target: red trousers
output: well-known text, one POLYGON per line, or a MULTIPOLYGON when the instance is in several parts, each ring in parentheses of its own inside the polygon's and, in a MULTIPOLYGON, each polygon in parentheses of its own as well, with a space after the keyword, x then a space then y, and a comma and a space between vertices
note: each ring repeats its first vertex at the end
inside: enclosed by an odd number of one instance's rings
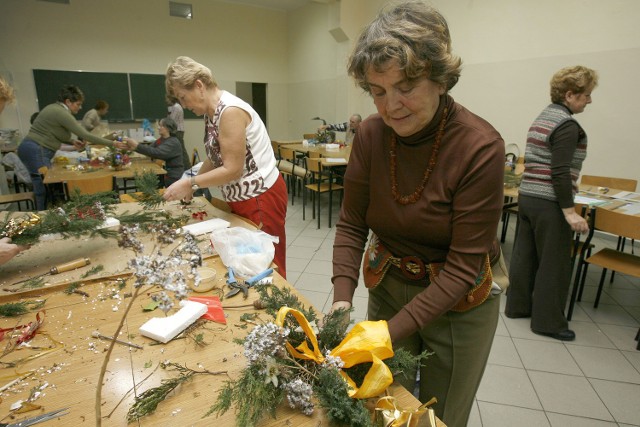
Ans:
POLYGON ((278 273, 286 279, 286 240, 285 223, 288 201, 288 196, 285 182, 281 174, 275 184, 266 192, 249 200, 240 202, 228 202, 231 208, 233 213, 248 219, 255 223, 258 226, 262 225, 261 230, 268 234, 279 238, 279 243, 275 245, 275 253, 274 262, 278 267, 278 273))

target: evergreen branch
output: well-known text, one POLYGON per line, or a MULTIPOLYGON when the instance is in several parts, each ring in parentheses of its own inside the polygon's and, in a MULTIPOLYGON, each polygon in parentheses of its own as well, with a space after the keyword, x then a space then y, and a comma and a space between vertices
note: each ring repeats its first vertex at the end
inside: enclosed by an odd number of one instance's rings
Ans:
POLYGON ((127 414, 127 419, 129 423, 145 416, 153 414, 161 402, 165 400, 168 395, 180 385, 190 380, 196 375, 204 374, 211 375, 219 375, 228 373, 225 371, 193 370, 184 366, 174 363, 162 363, 160 366, 164 369, 177 372, 178 376, 162 380, 160 386, 149 389, 136 397, 134 403, 129 410, 127 414))
POLYGON ((260 374, 254 366, 243 370, 240 378, 235 381, 228 381, 219 392, 217 400, 203 416, 203 418, 213 414, 221 415, 227 412, 233 403, 237 404, 236 423, 237 426, 248 427, 255 427, 265 414, 269 413, 273 419, 276 415, 276 409, 284 398, 284 394, 281 388, 276 387, 271 383, 265 382, 264 375, 260 374))
POLYGON ((0 316, 5 317, 14 317, 18 316, 23 315, 31 311, 35 311, 43 307, 47 299, 41 300, 26 301, 14 303, 7 303, 0 306, 0 316))

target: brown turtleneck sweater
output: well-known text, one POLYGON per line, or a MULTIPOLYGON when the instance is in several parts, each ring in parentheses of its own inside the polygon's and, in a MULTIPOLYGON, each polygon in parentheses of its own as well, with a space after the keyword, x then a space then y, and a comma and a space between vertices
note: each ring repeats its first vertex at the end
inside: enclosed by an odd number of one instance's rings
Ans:
POLYGON ((392 341, 405 337, 420 329, 455 305, 474 282, 480 271, 485 256, 494 243, 503 202, 504 142, 499 134, 490 124, 458 104, 447 94, 441 99, 439 108, 431 123, 417 134, 405 138, 397 137, 397 180, 399 195, 411 195, 421 182, 430 157, 438 127, 441 121, 445 103, 448 107, 448 117, 435 168, 419 200, 415 204, 401 205, 394 200, 391 192, 390 151, 391 130, 376 113, 361 123, 355 138, 345 178, 345 193, 334 245, 333 266, 334 301, 351 301, 358 282, 360 266, 369 230, 373 231, 396 257, 415 255, 427 262, 446 262, 443 270, 433 282, 388 322, 392 341))

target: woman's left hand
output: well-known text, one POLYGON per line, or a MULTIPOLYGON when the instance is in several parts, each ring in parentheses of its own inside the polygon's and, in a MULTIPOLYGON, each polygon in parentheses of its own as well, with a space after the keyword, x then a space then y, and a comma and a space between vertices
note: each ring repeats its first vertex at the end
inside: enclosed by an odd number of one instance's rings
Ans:
POLYGON ((86 147, 87 143, 83 141, 79 140, 74 140, 73 143, 74 148, 79 151, 84 149, 86 147))
POLYGON ((191 200, 193 194, 191 186, 189 179, 180 179, 168 187, 164 192, 163 197, 166 201, 183 200, 191 200))

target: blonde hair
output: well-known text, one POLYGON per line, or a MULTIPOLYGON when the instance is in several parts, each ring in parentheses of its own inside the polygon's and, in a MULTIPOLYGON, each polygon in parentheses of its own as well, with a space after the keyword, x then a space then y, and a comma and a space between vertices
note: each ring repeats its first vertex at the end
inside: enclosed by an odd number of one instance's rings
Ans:
POLYGON ((210 69, 187 56, 180 56, 173 62, 168 65, 165 77, 165 85, 168 96, 175 96, 175 88, 179 87, 189 90, 194 88, 197 80, 199 80, 208 88, 217 87, 217 83, 210 69))
POLYGON ((598 75, 595 70, 582 66, 572 66, 563 68, 556 72, 552 77, 550 81, 550 91, 551 101, 555 103, 560 103, 564 102, 566 93, 570 91, 575 94, 579 94, 593 90, 598 85, 598 75))
POLYGON ((387 10, 383 10, 362 32, 348 61, 348 72, 365 91, 371 92, 365 77, 370 66, 377 72, 383 71, 386 64, 391 60, 396 60, 406 77, 411 80, 426 76, 430 80, 441 85, 447 90, 453 88, 459 79, 462 60, 457 56, 452 54, 450 33, 446 20, 437 10, 420 1, 408 1, 391 7, 387 10))
POLYGON ((0 77, 0 100, 3 100, 9 103, 12 103, 15 99, 15 94, 13 88, 6 81, 1 75, 0 77))

